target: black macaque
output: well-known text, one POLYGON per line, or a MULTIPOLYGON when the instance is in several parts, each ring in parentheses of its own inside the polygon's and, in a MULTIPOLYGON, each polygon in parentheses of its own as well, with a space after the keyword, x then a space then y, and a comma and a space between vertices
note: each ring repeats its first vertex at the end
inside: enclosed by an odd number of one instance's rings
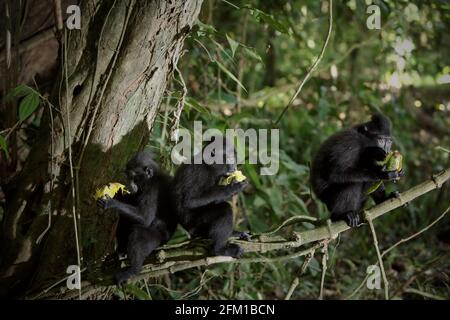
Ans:
POLYGON ((235 244, 228 243, 228 239, 233 235, 244 239, 248 238, 248 233, 233 231, 233 217, 231 205, 227 201, 244 189, 248 184, 245 180, 241 182, 234 181, 230 184, 225 186, 219 185, 220 178, 236 170, 236 153, 232 142, 222 137, 215 137, 208 148, 207 144, 202 150, 203 160, 197 165, 193 161, 189 164, 182 164, 176 172, 174 182, 174 190, 177 209, 177 218, 179 222, 191 235, 213 240, 211 254, 230 256, 238 258, 244 254, 242 248, 235 244), (214 141, 218 147, 208 151, 214 141))
MULTIPOLYGON (((390 151, 392 143, 391 130, 391 123, 389 119, 380 113, 375 113, 370 121, 339 132, 331 136, 322 144, 312 162, 311 181, 313 190, 320 200, 325 203, 331 214, 331 220, 345 220, 350 227, 356 227, 360 222, 360 212, 367 199, 366 193, 372 184, 379 181, 393 181, 404 175, 402 171, 383 171, 381 167, 376 165, 376 161, 382 161, 390 151)), ((395 192, 387 196, 382 182, 380 186, 371 196, 377 204, 399 194, 395 192)))
MULTIPOLYGON (((134 156, 127 164, 126 171, 128 181, 126 189, 131 193, 120 198, 125 202, 107 197, 97 200, 98 206, 104 209, 112 209, 120 215, 119 229, 128 231, 127 255, 130 263, 129 268, 115 276, 116 282, 119 285, 140 272, 145 259, 155 249, 169 240, 175 231, 177 224, 172 194, 172 185, 173 179, 159 168, 157 164, 153 161, 152 156, 149 152, 143 151, 134 156)), ((119 251, 123 250, 119 241, 119 251)))

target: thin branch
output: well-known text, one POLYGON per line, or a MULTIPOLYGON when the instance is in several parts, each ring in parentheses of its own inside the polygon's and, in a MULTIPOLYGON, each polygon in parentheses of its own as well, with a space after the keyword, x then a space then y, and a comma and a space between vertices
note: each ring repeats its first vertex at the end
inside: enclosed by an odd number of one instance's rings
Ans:
MULTIPOLYGON (((179 271, 202 266, 208 266, 220 263, 235 263, 239 264, 244 263, 265 263, 277 261, 283 261, 293 259, 310 254, 320 247, 322 244, 317 244, 309 248, 293 253, 273 258, 260 257, 252 258, 244 258, 240 259, 224 256, 206 257, 191 261, 167 262, 160 265, 150 265, 146 266, 144 271, 139 275, 130 280, 130 282, 134 282, 152 277, 157 277, 169 274, 173 274, 179 271)), ((97 285, 86 283, 83 287, 84 292, 81 298, 85 298, 114 286, 97 285)), ((51 297, 61 299, 74 299, 78 294, 61 287, 58 291, 59 293, 39 295, 43 299, 51 297)))
POLYGON ((438 222, 442 219, 443 219, 446 214, 450 211, 450 207, 449 207, 437 218, 431 223, 419 231, 410 236, 406 238, 402 239, 393 245, 383 252, 381 256, 383 257, 386 254, 395 248, 399 245, 405 242, 409 241, 414 238, 418 236, 428 230, 438 222))
MULTIPOLYGON (((38 46, 44 42, 49 40, 55 37, 54 33, 54 29, 55 28, 51 27, 41 31, 35 35, 21 42, 19 48, 19 54, 23 54, 23 53, 33 49, 38 46)), ((3 50, 0 54, 0 64, 1 64, 6 60, 7 50, 3 50)))
POLYGON ((318 219, 314 217, 302 215, 296 215, 287 219, 278 226, 273 229, 273 230, 259 234, 258 233, 259 236, 266 235, 271 235, 276 233, 282 229, 290 225, 299 223, 300 222, 308 222, 312 224, 314 224, 318 223, 318 219))
POLYGON ((57 32, 61 32, 63 29, 63 19, 61 5, 61 0, 53 0, 54 7, 54 11, 55 25, 57 32))
POLYGON ((427 298, 435 300, 447 300, 446 298, 441 296, 435 295, 425 292, 413 288, 409 288, 405 290, 405 292, 419 295, 424 297, 427 298))
POLYGON ((182 74, 177 65, 175 61, 173 61, 174 65, 174 68, 177 72, 180 78, 180 83, 182 86, 182 94, 176 105, 173 117, 173 120, 170 129, 169 137, 167 137, 176 143, 178 142, 178 131, 181 114, 183 110, 188 92, 188 90, 182 74))
POLYGON ((368 223, 372 234, 374 244, 376 251, 379 266, 381 270, 381 271, 384 287, 385 300, 389 300, 389 286, 384 267, 379 247, 376 233, 372 220, 366 218, 368 223))
POLYGON ((306 83, 313 73, 322 59, 330 38, 331 36, 333 21, 333 0, 329 0, 329 26, 327 36, 323 46, 319 55, 301 82, 297 90, 289 102, 283 110, 277 119, 274 124, 277 125, 285 113, 300 93, 305 83, 306 83))
MULTIPOLYGON (((441 187, 443 183, 450 179, 450 168, 447 169, 436 175, 435 175, 430 179, 418 185, 399 195, 399 197, 390 199, 366 211, 365 214, 367 218, 373 220, 388 212, 389 212, 410 202, 416 198, 437 188, 441 187)), ((351 228, 343 221, 338 221, 326 226, 319 227, 314 229, 301 232, 294 232, 294 234, 302 239, 303 244, 309 243, 322 240, 329 238, 331 232, 334 238, 340 233, 351 228)))
POLYGON ((301 267, 299 276, 295 277, 295 278, 293 281, 285 298, 285 300, 289 300, 299 283, 299 277, 303 275, 305 273, 306 269, 311 261, 314 257, 315 251, 311 251, 305 259, 301 267))
POLYGON ((292 283, 285 298, 285 300, 290 300, 290 299, 292 295, 299 283, 299 278, 297 277, 296 276, 292 283))
POLYGON ((323 252, 322 259, 322 270, 320 287, 319 300, 323 300, 323 291, 326 273, 327 269, 328 251, 328 241, 325 241, 323 246, 322 249, 322 254, 323 252))
MULTIPOLYGON (((50 193, 53 194, 54 188, 54 180, 55 182, 54 173, 54 147, 55 141, 54 120, 52 106, 50 102, 45 102, 49 110, 50 120, 51 137, 50 152, 50 193)), ((48 221, 47 226, 44 230, 36 239, 36 244, 39 244, 50 229, 52 224, 52 201, 50 198, 48 206, 48 221)), ((38 86, 34 77, 33 78, 34 84, 38 92, 39 90, 38 86)))
POLYGON ((20 120, 16 122, 12 128, 11 127, 5 137, 5 140, 8 140, 9 136, 24 122, 21 120, 20 120))
MULTIPOLYGON (((71 189, 72 205, 71 205, 74 227, 75 239, 77 258, 78 267, 81 268, 81 256, 78 225, 78 218, 76 208, 76 200, 74 180, 74 169, 73 165, 72 144, 72 138, 70 117, 69 94, 68 70, 67 43, 67 29, 64 29, 64 44, 63 42, 64 53, 63 68, 65 84, 65 93, 66 99, 64 104, 65 108, 67 127, 67 132, 64 133, 67 138, 68 154, 70 174, 71 184, 71 189)), ((81 286, 78 291, 79 295, 79 299, 81 299, 81 286)))
POLYGON ((300 276, 301 276, 305 273, 308 266, 311 261, 314 257, 315 251, 312 251, 306 258, 303 263, 300 272, 300 276))

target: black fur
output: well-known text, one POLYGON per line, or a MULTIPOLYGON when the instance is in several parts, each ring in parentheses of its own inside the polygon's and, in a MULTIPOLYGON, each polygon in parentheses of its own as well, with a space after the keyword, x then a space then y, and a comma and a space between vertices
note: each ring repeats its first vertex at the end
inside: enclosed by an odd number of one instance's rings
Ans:
POLYGON ((234 195, 242 191, 247 185, 247 181, 239 182, 233 182, 232 184, 225 186, 218 185, 219 179, 228 173, 232 172, 237 168, 235 163, 226 164, 225 159, 235 159, 235 152, 234 147, 226 147, 215 150, 214 155, 217 159, 222 159, 224 164, 182 164, 177 171, 175 176, 174 185, 178 221, 191 235, 213 240, 212 254, 217 255, 223 255, 235 257, 241 257, 244 251, 237 245, 228 243, 229 236, 236 235, 244 238, 247 236, 245 233, 233 232, 233 217, 231 205, 227 202, 234 195))
MULTIPOLYGON (((172 178, 161 170, 153 160, 151 154, 147 152, 140 152, 128 162, 126 170, 128 181, 127 189, 133 192, 129 195, 123 196, 122 200, 107 198, 99 199, 96 204, 104 209, 112 209, 120 215, 119 230, 128 232, 127 254, 131 265, 128 269, 116 275, 116 283, 120 284, 140 272, 145 259, 155 249, 169 240, 175 231, 177 223, 172 196, 172 178)), ((118 241, 119 251, 123 251, 123 245, 118 241)))
MULTIPOLYGON (((354 227, 358 225, 360 221, 359 214, 367 199, 366 192, 373 183, 381 180, 390 181, 402 176, 403 172, 384 172, 380 167, 375 165, 375 161, 383 160, 391 147, 391 124, 388 118, 380 114, 374 114, 370 121, 339 132, 330 137, 322 144, 312 162, 311 182, 313 190, 320 200, 326 204, 330 212, 332 220, 345 220, 349 226, 354 227)), ((371 195, 378 204, 388 198, 385 194, 383 183, 376 192, 371 195)))

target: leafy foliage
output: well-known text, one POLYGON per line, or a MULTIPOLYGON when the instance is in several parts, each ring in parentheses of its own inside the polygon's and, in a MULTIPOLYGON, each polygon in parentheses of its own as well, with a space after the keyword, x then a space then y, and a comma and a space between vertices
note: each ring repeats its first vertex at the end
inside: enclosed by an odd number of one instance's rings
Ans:
POLYGON ((6 100, 10 100, 14 98, 22 98, 19 107, 19 121, 23 121, 27 119, 38 107, 40 103, 41 98, 39 93, 30 87, 25 85, 19 85, 13 89, 5 98, 6 100))

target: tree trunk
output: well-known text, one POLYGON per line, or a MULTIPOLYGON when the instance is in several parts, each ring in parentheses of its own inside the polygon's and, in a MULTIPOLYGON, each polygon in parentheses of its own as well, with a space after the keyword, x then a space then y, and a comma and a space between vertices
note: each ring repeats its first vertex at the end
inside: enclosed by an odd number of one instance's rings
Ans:
POLYGON ((56 81, 51 99, 55 107, 52 111, 53 123, 50 112, 51 108, 47 106, 40 130, 40 134, 20 175, 14 178, 7 190, 7 206, 2 227, 0 285, 3 294, 19 294, 40 290, 64 278, 68 265, 78 265, 75 231, 77 226, 82 268, 87 270, 113 248, 116 216, 102 213, 96 208, 92 195, 97 187, 111 181, 117 181, 129 157, 146 144, 169 78, 182 52, 183 41, 198 15, 202 0, 164 0, 142 1, 92 0, 81 2, 81 30, 63 32, 62 39, 61 75, 56 81), (39 242, 39 238, 47 226, 51 214, 51 227, 39 242), (71 179, 70 153, 72 158, 74 180, 71 179), (77 218, 73 217, 72 206, 76 206, 77 218), (72 185, 76 195, 73 202, 72 185))

